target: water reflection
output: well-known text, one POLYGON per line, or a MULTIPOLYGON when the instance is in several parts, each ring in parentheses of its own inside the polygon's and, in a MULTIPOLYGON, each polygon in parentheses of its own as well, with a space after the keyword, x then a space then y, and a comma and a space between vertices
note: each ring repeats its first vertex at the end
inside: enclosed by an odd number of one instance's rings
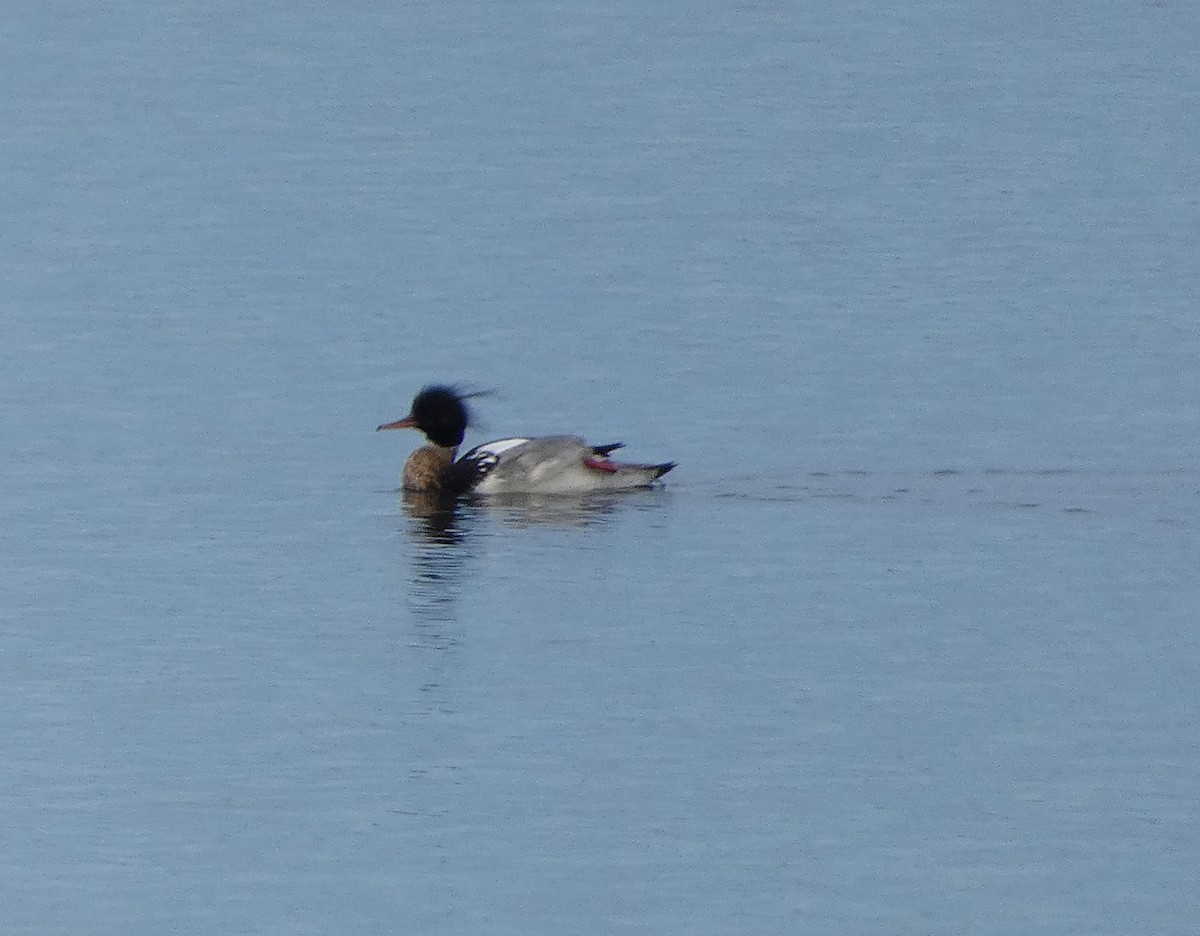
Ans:
POLYGON ((489 533, 488 527, 496 524, 509 529, 551 528, 566 531, 582 530, 611 522, 623 510, 642 510, 662 504, 666 492, 656 490, 641 492, 623 492, 583 496, 510 495, 458 500, 425 493, 404 492, 400 500, 411 542, 411 581, 408 593, 414 616, 424 631, 421 644, 450 646, 457 618, 457 603, 473 557, 472 542, 489 533))
POLYGON ((413 546, 411 555, 412 571, 411 585, 408 591, 411 607, 421 633, 421 644, 444 647, 453 645, 453 624, 457 620, 456 605, 469 556, 465 546, 471 519, 469 506, 452 498, 406 492, 402 496, 402 505, 413 546))
POLYGON ((549 526, 566 529, 581 528, 607 522, 611 519, 619 502, 628 502, 628 493, 579 496, 514 494, 493 496, 476 502, 477 506, 506 525, 518 527, 549 526))
POLYGON ((661 503, 667 492, 658 489, 649 491, 594 493, 580 496, 519 494, 495 495, 464 500, 423 493, 404 493, 402 503, 414 535, 423 542, 447 545, 459 543, 485 518, 496 520, 506 525, 520 527, 539 526, 576 529, 609 522, 620 508, 640 509, 661 503))
POLYGON ((462 502, 455 498, 435 493, 402 492, 403 509, 410 522, 410 528, 418 539, 428 543, 450 545, 461 541, 462 502))

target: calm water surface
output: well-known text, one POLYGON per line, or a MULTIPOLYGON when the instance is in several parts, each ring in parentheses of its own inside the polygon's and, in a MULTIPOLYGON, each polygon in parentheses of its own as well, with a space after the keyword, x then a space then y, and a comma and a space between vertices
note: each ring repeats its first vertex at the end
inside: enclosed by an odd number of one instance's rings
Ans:
POLYGON ((0 577, 0 883, 5 933, 1113 933, 1191 933, 1197 916, 1200 543, 1197 134, 1200 16, 1186 3, 1018 10, 910 2, 803 9, 786 4, 407 4, 397 8, 206 4, 31 7, 10 17, 0 153, 5 292, 0 299, 0 577), (423 516, 395 492, 400 464, 417 439, 371 431, 435 378, 489 389, 474 437, 572 430, 680 465, 664 488, 617 499, 464 505, 450 516, 423 516))

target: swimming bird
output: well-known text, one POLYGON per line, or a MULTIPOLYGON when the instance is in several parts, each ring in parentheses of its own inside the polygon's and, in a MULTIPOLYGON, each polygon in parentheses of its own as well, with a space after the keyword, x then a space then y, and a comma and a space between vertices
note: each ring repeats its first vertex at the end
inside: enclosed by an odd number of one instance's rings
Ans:
POLYGON ((410 455, 403 468, 402 481, 405 491, 435 493, 456 496, 462 494, 579 494, 646 487, 676 466, 674 462, 634 464, 615 461, 608 456, 624 443, 592 446, 579 437, 562 435, 533 438, 505 438, 478 445, 456 460, 456 455, 472 418, 466 400, 476 394, 467 394, 449 385, 429 385, 415 395, 408 417, 378 426, 378 430, 416 428, 424 434, 428 442, 410 455))

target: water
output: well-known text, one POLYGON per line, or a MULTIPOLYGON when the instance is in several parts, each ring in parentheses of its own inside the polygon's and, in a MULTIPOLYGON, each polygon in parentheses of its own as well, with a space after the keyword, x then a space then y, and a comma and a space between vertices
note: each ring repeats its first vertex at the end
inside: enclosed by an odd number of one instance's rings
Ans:
POLYGON ((1197 140, 1199 19, 1186 3, 1012 10, 913 2, 881 6, 482 4, 326 7, 119 4, 105 11, 59 4, 14 12, 4 61, 0 411, 6 482, 0 489, 0 884, 7 933, 652 932, 1189 933, 1196 919, 1198 606, 1197 140), (478 436, 575 430, 644 458, 679 460, 664 489, 612 500, 464 506, 448 519, 414 515, 394 492, 412 438, 371 432, 435 378, 490 388, 478 436))

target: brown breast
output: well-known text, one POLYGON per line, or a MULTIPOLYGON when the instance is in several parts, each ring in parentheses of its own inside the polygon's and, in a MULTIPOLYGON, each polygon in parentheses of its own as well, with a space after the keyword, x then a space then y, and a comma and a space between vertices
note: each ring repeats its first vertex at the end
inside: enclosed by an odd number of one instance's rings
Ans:
POLYGON ((402 481, 405 490, 417 492, 435 492, 441 489, 443 477, 446 470, 453 462, 455 448, 449 448, 427 445, 412 453, 406 462, 403 470, 402 481))

